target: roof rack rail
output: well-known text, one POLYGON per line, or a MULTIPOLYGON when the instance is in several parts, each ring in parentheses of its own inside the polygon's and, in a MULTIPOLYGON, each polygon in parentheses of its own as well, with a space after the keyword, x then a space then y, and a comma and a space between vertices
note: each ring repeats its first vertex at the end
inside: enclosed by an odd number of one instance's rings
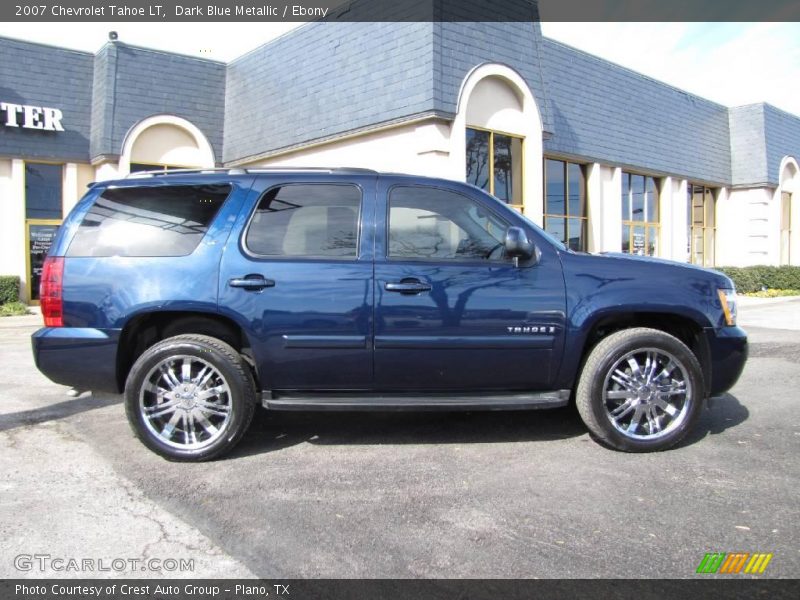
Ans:
POLYGON ((241 174, 245 173, 244 169, 239 169, 215 167, 210 167, 206 168, 185 168, 171 169, 165 168, 130 172, 125 178, 150 177, 158 175, 179 175, 195 173, 218 173, 241 174))
POLYGON ((125 177, 130 178, 192 174, 197 173, 224 173, 233 175, 285 172, 300 172, 339 173, 362 174, 378 174, 378 171, 372 169, 352 167, 336 167, 332 168, 324 167, 267 166, 250 168, 228 167, 190 168, 169 169, 165 168, 132 172, 125 177))

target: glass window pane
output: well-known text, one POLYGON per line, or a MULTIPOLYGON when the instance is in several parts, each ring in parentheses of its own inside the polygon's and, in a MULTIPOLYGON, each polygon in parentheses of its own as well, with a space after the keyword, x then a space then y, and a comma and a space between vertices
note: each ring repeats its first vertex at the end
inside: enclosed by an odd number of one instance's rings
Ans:
POLYGON ((389 200, 389 258, 449 260, 504 260, 503 240, 508 224, 483 208, 480 204, 461 194, 440 189, 414 186, 393 188, 389 200))
POLYGON ((585 250, 585 220, 578 218, 569 218, 567 221, 568 229, 567 234, 568 238, 565 244, 571 249, 577 251, 581 251, 585 250))
POLYGON ((708 227, 715 227, 715 197, 714 192, 711 188, 706 188, 705 193, 705 198, 704 202, 705 206, 705 225, 708 227))
POLYGON ((181 256, 191 254, 201 241, 214 217, 230 192, 230 185, 205 185, 201 186, 162 186, 106 189, 85 216, 68 249, 68 256, 181 256))
POLYGON ((357 254, 358 218, 362 194, 354 185, 315 184, 282 185, 267 191, 261 199, 247 232, 246 243, 249 250, 260 255, 332 257, 347 257, 354 258, 357 254))
POLYGON ((62 219, 63 215, 62 204, 62 165, 57 165, 38 163, 31 163, 25 162, 25 185, 26 219, 62 219))
POLYGON ((630 239, 630 225, 622 225, 622 252, 628 253, 631 252, 630 239))
POLYGON ((782 192, 781 197, 781 230, 787 231, 791 229, 791 208, 792 194, 788 192, 782 192))
POLYGON ((705 260, 704 262, 705 266, 713 267, 715 254, 714 244, 715 238, 713 229, 707 228, 704 233, 704 248, 705 260))
POLYGON ((490 164, 489 161, 489 140, 490 136, 489 132, 476 130, 468 128, 466 132, 466 158, 467 182, 487 191, 489 191, 490 164))
POLYGON ((640 175, 631 175, 631 220, 636 221, 644 221, 645 213, 644 215, 645 205, 644 199, 645 189, 645 177, 640 175))
POLYGON ((493 137, 494 141, 494 195, 499 199, 507 203, 511 202, 513 195, 513 178, 511 137, 494 133, 493 137))
POLYGON ((647 227, 647 244, 645 252, 647 256, 656 256, 658 249, 658 227, 647 227))
POLYGON ((564 177, 565 162, 548 159, 545 162, 546 199, 545 200, 545 214, 561 215, 565 214, 565 199, 566 187, 564 177))
POLYGON ((644 256, 646 248, 646 231, 644 226, 632 226, 632 253, 644 256))
POLYGON ((657 181, 651 177, 647 177, 646 182, 645 220, 649 222, 659 222, 659 217, 658 209, 659 195, 657 181))
POLYGON ((571 216, 584 216, 585 212, 585 181, 582 167, 578 164, 568 163, 568 214, 571 216))
POLYGON ((545 230, 557 239, 565 243, 566 245, 566 223, 564 218, 548 217, 545 220, 545 230))
POLYGON ((692 207, 692 219, 694 225, 703 225, 703 204, 704 200, 703 187, 699 186, 693 186, 692 207))
POLYGON ((522 188, 523 182, 522 147, 523 141, 521 138, 511 137, 511 161, 512 183, 511 189, 512 193, 511 199, 511 203, 515 205, 523 205, 523 195, 522 188))
POLYGON ((626 173, 622 173, 622 193, 621 200, 622 220, 631 220, 630 205, 630 174, 626 173))
POLYGON ((693 253, 692 260, 693 264, 703 265, 704 244, 702 228, 695 228, 692 233, 692 245, 693 253))

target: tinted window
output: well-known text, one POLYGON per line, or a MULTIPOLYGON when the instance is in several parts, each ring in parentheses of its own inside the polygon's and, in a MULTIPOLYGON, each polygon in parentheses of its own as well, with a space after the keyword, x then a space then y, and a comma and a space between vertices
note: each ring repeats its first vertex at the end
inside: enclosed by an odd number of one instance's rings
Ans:
POLYGON ((504 246, 503 242, 508 224, 494 215, 466 196, 445 190, 425 187, 397 187, 392 190, 389 201, 389 257, 403 259, 488 260, 500 260, 504 258, 504 246))
POLYGON ((248 249, 255 254, 267 256, 281 256, 346 257, 353 258, 357 256, 358 222, 361 194, 360 189, 352 185, 314 184, 293 184, 272 188, 262 197, 248 229, 245 242, 248 249))
POLYGON ((106 189, 101 195, 84 218, 69 248, 68 256, 180 256, 190 254, 199 244, 214 217, 230 192, 230 185, 205 185, 201 186, 168 186, 106 189))
POLYGON ((62 219, 62 166, 58 165, 38 163, 25 163, 25 185, 26 219, 62 219))

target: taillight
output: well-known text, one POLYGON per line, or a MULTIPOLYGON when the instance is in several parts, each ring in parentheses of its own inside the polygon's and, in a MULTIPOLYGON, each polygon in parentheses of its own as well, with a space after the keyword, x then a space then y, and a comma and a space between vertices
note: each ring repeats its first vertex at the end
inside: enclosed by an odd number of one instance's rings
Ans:
POLYGON ((40 306, 44 321, 45 327, 63 327, 63 305, 62 290, 64 261, 64 257, 47 257, 44 262, 40 286, 40 306))

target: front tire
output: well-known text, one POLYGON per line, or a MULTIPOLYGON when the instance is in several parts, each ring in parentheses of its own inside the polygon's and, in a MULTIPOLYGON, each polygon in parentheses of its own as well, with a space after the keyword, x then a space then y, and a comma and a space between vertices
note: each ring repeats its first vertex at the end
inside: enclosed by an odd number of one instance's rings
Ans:
POLYGON ((250 425, 256 402, 255 386, 248 366, 239 354, 229 345, 216 338, 202 335, 179 335, 159 342, 148 349, 137 359, 126 381, 125 392, 126 413, 134 433, 149 449, 170 460, 199 462, 216 458, 230 451, 240 440, 250 425))
POLYGON ((601 341, 593 348, 584 365, 576 391, 576 404, 581 417, 593 436, 602 443, 616 449, 628 452, 647 452, 667 449, 682 440, 698 420, 705 395, 704 379, 698 360, 688 347, 675 337, 658 330, 646 328, 634 328, 613 333, 601 341))

